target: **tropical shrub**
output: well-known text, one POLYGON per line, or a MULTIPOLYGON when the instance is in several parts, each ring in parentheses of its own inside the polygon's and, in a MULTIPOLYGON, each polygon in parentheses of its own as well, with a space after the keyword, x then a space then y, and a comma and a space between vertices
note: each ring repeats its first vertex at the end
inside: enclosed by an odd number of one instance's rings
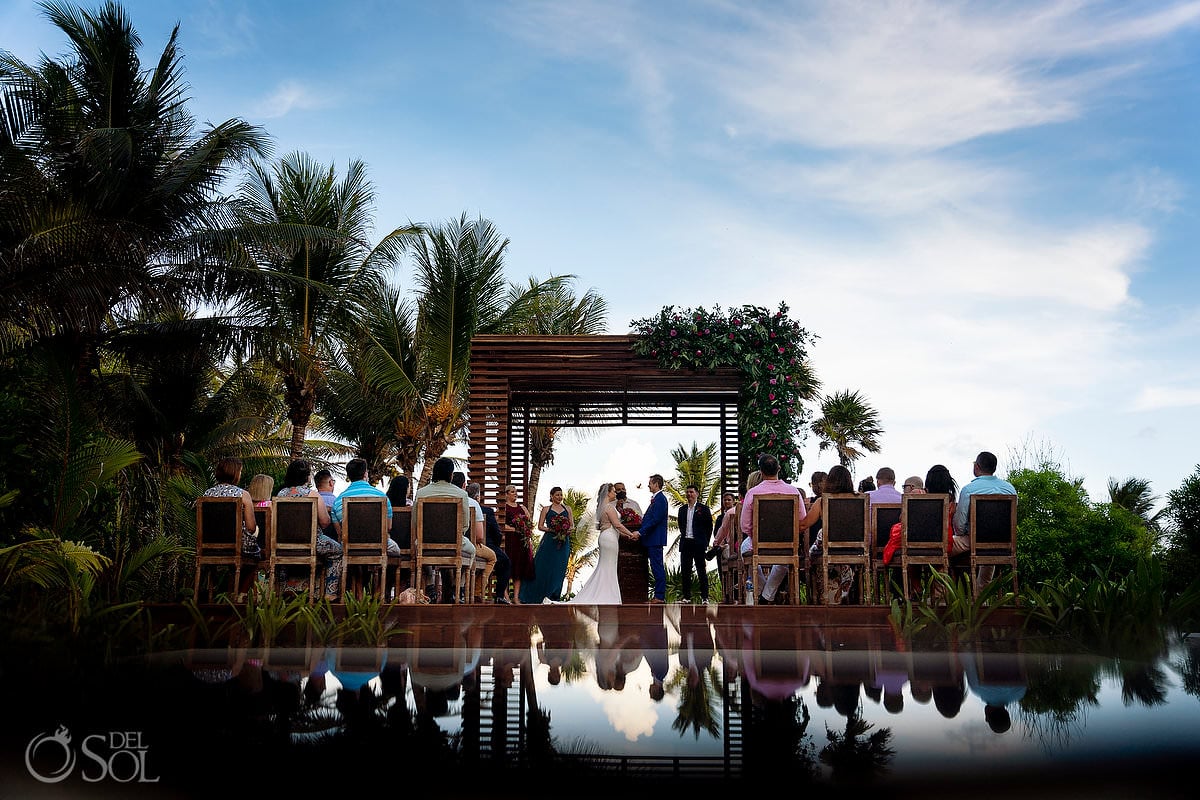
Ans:
POLYGON ((1081 484, 1066 477, 1057 465, 1045 464, 1038 468, 1022 468, 1008 475, 1008 479, 1018 490, 1018 566, 1021 583, 1031 585, 1089 571, 1093 565, 1099 565, 1108 577, 1117 577, 1127 574, 1142 560, 1152 557, 1152 535, 1137 516, 1111 503, 1092 504, 1081 484))
POLYGON ((1168 493, 1166 506, 1164 510, 1164 533, 1161 554, 1164 571, 1164 587, 1168 597, 1174 597, 1184 592, 1200 575, 1200 465, 1177 489, 1168 493))

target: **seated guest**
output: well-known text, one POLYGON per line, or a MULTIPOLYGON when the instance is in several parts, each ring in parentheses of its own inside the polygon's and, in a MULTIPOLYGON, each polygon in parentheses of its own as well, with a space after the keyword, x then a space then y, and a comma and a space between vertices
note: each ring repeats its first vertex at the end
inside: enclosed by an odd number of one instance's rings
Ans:
MULTIPOLYGON (((317 519, 319 530, 317 536, 316 554, 321 557, 325 570, 325 584, 324 591, 326 599, 335 602, 340 598, 340 586, 342 559, 342 545, 321 531, 331 526, 331 516, 324 499, 315 487, 310 484, 311 466, 307 460, 297 459, 290 463, 283 481, 284 486, 277 492, 277 497, 317 497, 317 519)), ((286 573, 280 576, 280 580, 286 580, 286 573)))
MULTIPOLYGON (((987 451, 983 451, 978 454, 973 464, 974 479, 961 488, 952 518, 953 534, 953 556, 961 556, 970 552, 969 510, 970 496, 978 494, 995 494, 1016 495, 1017 491, 1011 483, 994 475, 999 461, 995 455, 987 451)), ((994 565, 984 565, 979 567, 979 576, 971 576, 982 586, 991 581, 994 573, 994 565)), ((930 485, 927 478, 926 483, 927 490, 930 485)))
MULTIPOLYGON (((806 515, 801 521, 800 526, 802 530, 809 530, 822 519, 823 499, 825 495, 840 494, 854 494, 854 484, 851 474, 847 468, 839 464, 831 468, 822 481, 822 495, 814 500, 806 515)), ((848 597, 854 581, 855 571, 852 565, 839 565, 838 584, 821 600, 828 604, 839 604, 848 597)), ((820 563, 822 559, 821 534, 818 532, 810 548, 810 556, 814 573, 822 568, 820 563)))

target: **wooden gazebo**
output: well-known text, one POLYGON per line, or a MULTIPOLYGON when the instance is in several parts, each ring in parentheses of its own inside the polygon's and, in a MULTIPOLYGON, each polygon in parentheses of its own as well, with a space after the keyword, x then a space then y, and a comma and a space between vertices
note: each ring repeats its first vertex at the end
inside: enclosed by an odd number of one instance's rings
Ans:
POLYGON ((633 354, 634 336, 530 336, 482 335, 472 339, 468 451, 468 473, 481 484, 482 501, 502 514, 504 485, 516 484, 523 503, 530 506, 535 499, 524 496, 530 473, 529 431, 540 423, 558 427, 677 426, 718 427, 723 491, 736 491, 745 478, 739 453, 738 402, 742 376, 738 369, 726 368, 710 371, 667 371, 653 359, 633 354))

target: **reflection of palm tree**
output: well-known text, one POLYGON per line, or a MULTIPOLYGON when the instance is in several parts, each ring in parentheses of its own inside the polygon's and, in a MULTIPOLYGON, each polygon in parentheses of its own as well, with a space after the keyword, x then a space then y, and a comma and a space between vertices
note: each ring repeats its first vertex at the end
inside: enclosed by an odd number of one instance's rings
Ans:
MULTIPOLYGON (((746 774, 755 774, 762 770, 776 771, 786 770, 790 780, 799 783, 813 783, 817 776, 815 745, 806 731, 812 715, 798 693, 780 701, 768 701, 752 690, 749 681, 743 677, 741 681, 742 709, 744 724, 744 766, 746 774)), ((726 703, 734 703, 733 697, 727 697, 726 703)))
POLYGON ((1181 660, 1174 662, 1173 666, 1181 677, 1183 691, 1190 695, 1200 697, 1200 641, 1194 637, 1189 637, 1183 642, 1184 652, 1181 660))
POLYGON ((849 467, 866 452, 876 453, 880 451, 879 437, 884 433, 880 426, 878 413, 859 392, 844 390, 822 398, 820 406, 821 417, 811 422, 811 428, 818 440, 818 448, 821 453, 832 446, 837 452, 840 464, 849 467))
POLYGON ((1166 687, 1169 682, 1162 668, 1153 663, 1138 662, 1127 666, 1123 661, 1121 665, 1122 698, 1124 705, 1129 706, 1135 701, 1146 707, 1163 706, 1167 700, 1166 687))
POLYGON ((826 728, 828 743, 821 751, 819 757, 821 762, 831 767, 833 780, 860 783, 867 782, 886 773, 896 751, 888 745, 892 737, 891 728, 882 728, 868 735, 865 741, 860 739, 875 727, 862 718, 861 705, 847 717, 844 734, 826 728))
POLYGON ((1101 687, 1099 675, 1101 664, 1091 659, 1069 659, 1045 655, 1028 663, 1028 689, 1019 704, 1025 729, 1049 752, 1069 744, 1073 730, 1082 729, 1083 712, 1090 706, 1099 707, 1098 695, 1101 687))
POLYGON ((705 730, 712 739, 719 739, 721 731, 717 721, 720 710, 720 689, 719 674, 716 668, 711 666, 697 671, 692 681, 692 675, 687 668, 680 667, 675 670, 665 683, 667 689, 672 691, 679 690, 680 700, 677 717, 672 724, 672 729, 679 731, 681 737, 690 727, 698 741, 701 730, 705 730))

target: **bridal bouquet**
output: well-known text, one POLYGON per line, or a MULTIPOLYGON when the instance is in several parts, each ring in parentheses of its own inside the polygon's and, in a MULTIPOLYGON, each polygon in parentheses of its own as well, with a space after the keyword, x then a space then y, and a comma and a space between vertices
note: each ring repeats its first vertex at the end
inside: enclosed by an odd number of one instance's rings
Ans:
POLYGON ((549 531, 557 543, 560 548, 564 542, 569 541, 572 530, 568 516, 564 515, 556 515, 548 520, 547 527, 549 531))
POLYGON ((635 531, 639 529, 642 521, 641 515, 631 507, 627 506, 621 506, 619 510, 621 524, 627 529, 631 531, 635 531))

